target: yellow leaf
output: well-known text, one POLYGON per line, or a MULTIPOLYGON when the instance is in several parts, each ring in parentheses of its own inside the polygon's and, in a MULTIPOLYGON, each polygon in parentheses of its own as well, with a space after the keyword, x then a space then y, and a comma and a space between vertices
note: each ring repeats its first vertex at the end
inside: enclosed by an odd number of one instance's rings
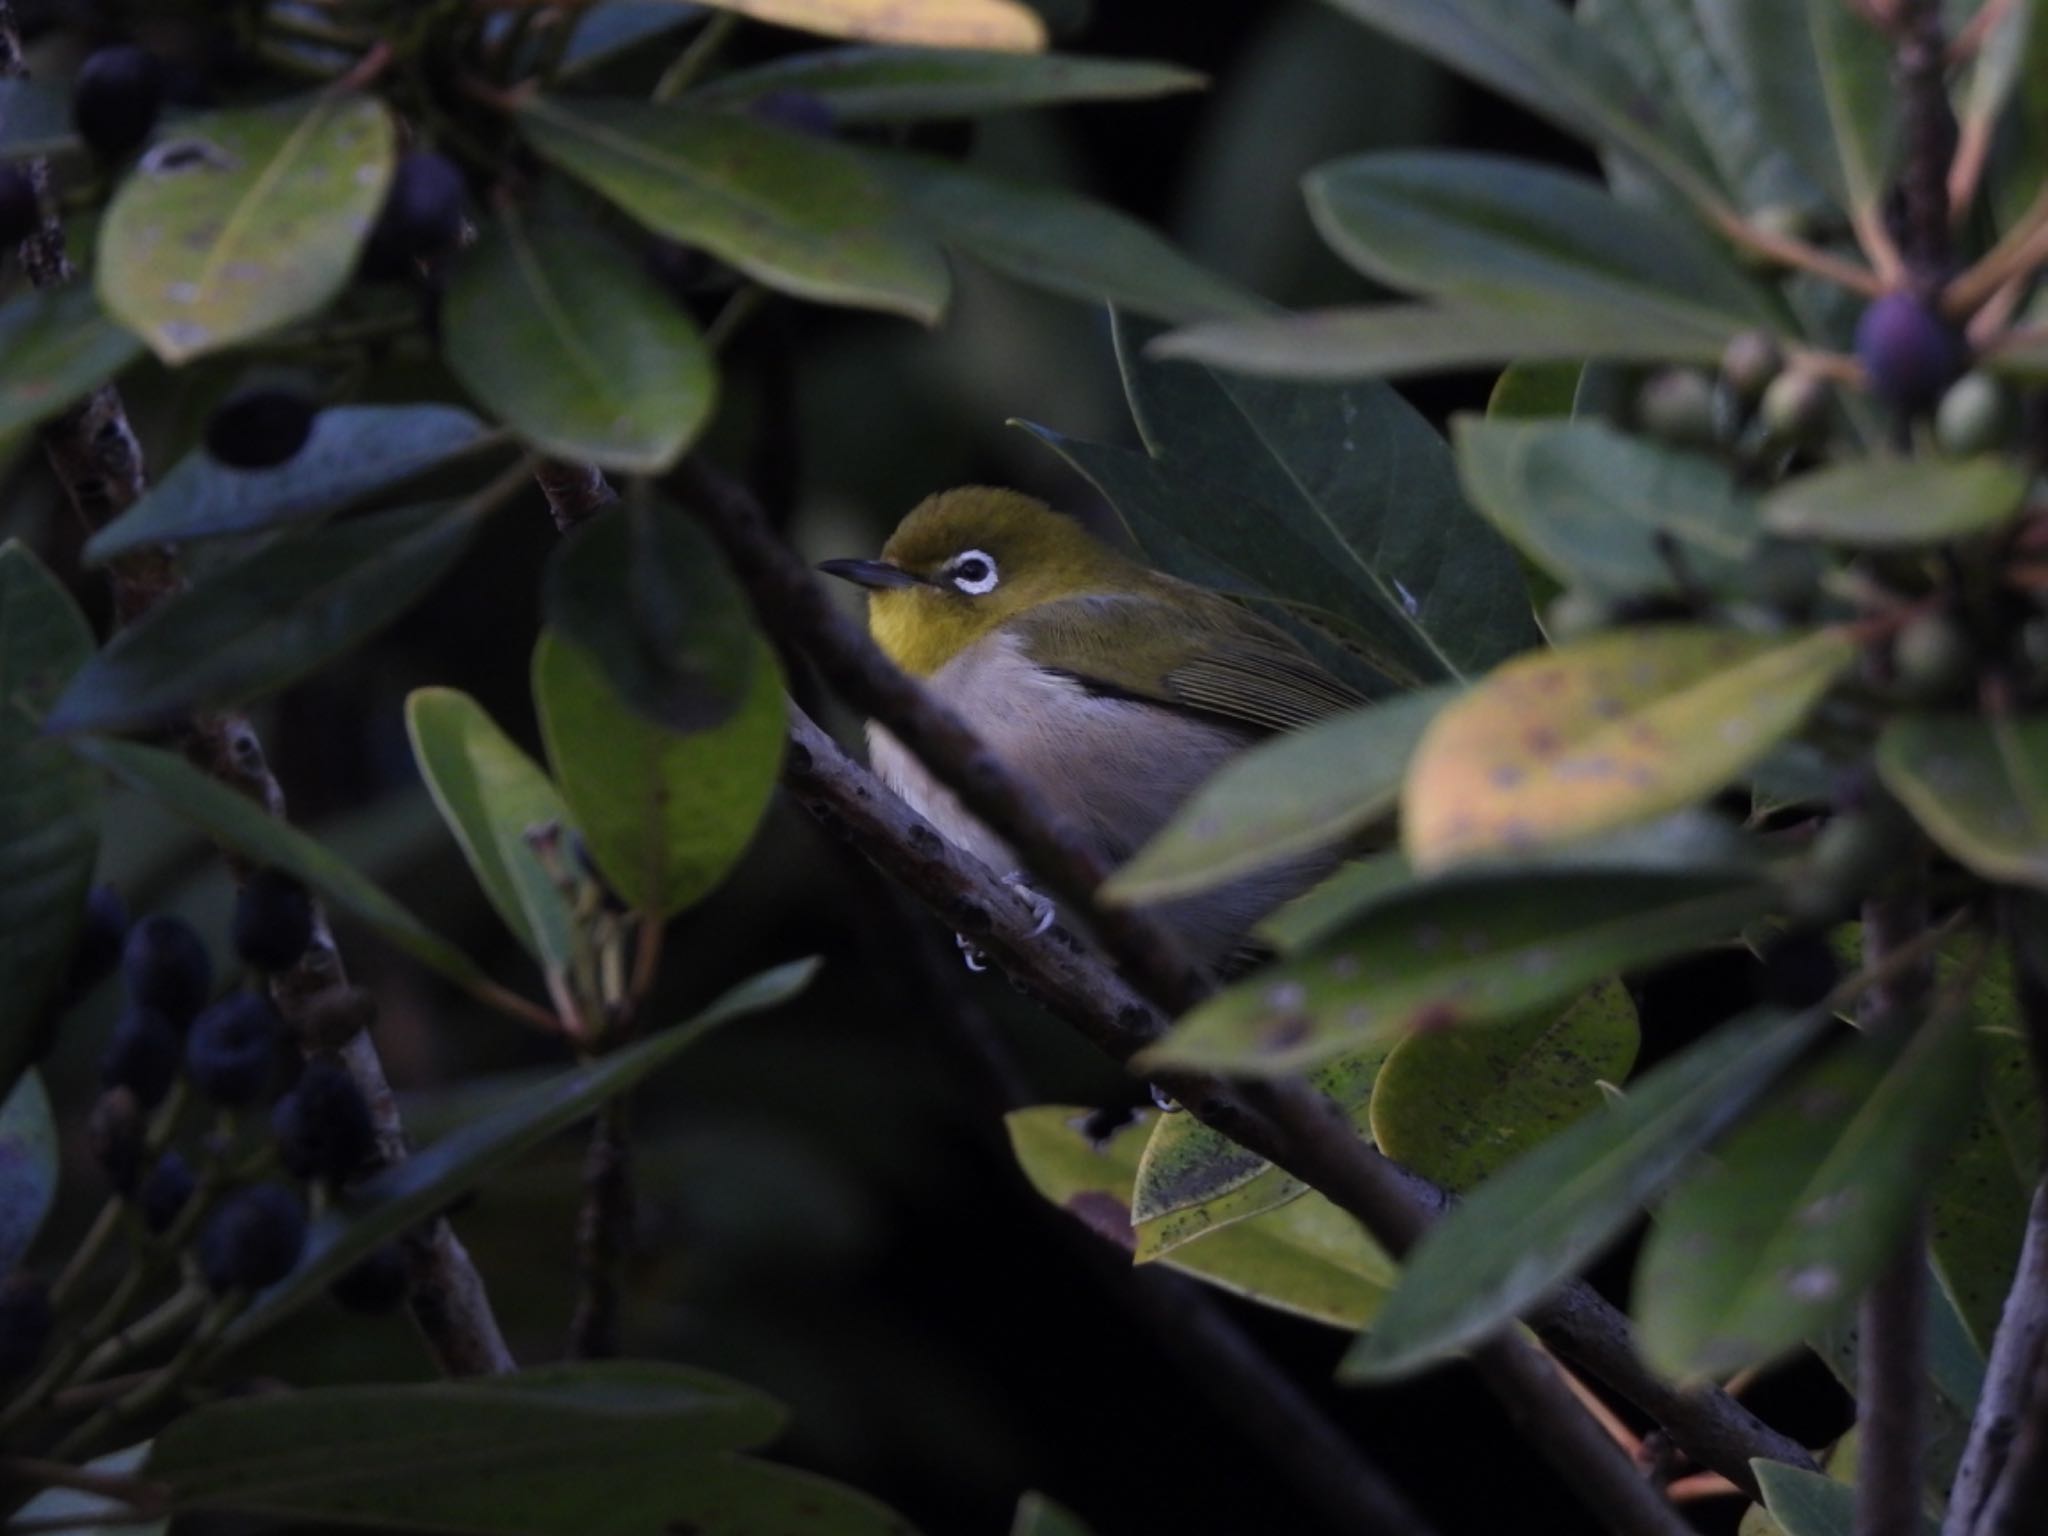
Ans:
POLYGON ((1852 641, 1837 629, 1793 639, 1694 626, 1609 631, 1566 647, 1511 660, 1436 716, 1410 761, 1403 798, 1403 847, 1418 871, 1475 857, 1518 853, 1604 832, 1678 809, 1722 787, 1794 729, 1856 652, 1852 641))
POLYGON ((942 48, 1037 52, 1048 46, 1044 24, 1036 13, 1014 0, 707 0, 707 4, 763 22, 821 35, 879 43, 942 48))

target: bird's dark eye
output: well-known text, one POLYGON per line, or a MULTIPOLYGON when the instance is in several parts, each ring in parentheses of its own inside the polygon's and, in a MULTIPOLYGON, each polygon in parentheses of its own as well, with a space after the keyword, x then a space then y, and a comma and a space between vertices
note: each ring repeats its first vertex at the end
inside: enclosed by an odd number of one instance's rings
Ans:
POLYGON ((989 567, 985 560, 975 558, 963 561, 956 567, 955 575, 964 582, 971 583, 984 579, 988 573, 989 567))
POLYGON ((954 558, 947 566, 946 573, 959 590, 972 595, 981 595, 992 591, 998 583, 998 574, 995 560, 982 551, 970 550, 954 558))

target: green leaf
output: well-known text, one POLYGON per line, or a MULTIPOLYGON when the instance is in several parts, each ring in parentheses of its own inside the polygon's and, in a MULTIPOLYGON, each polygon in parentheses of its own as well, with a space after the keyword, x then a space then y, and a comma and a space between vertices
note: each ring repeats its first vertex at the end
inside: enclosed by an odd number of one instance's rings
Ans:
POLYGON ((1894 1252, 1923 1191, 1968 1112, 1977 1079, 1976 1052, 1967 1021, 1959 1012, 1918 1029, 1902 1051, 1886 1042, 1854 1040, 1785 1084, 1717 1148, 1713 1161, 1679 1185, 1664 1204, 1639 1264, 1633 1295, 1645 1353, 1654 1366, 1680 1376, 1721 1375, 1769 1361, 1842 1318, 1894 1252))
POLYGON ((1786 482, 1767 496, 1762 509, 1766 525, 1783 536, 1823 540, 1859 548, 1909 548, 1938 544, 1991 531, 2018 515, 2030 481, 2022 464, 1997 454, 1964 459, 1863 460, 1810 472, 1786 482))
POLYGON ((1369 276, 1431 298, 1519 312, 1585 328, 1584 356, 1598 353, 1597 337, 1625 324, 1692 330, 1716 350, 1738 331, 1779 326, 1782 318, 1747 276, 1691 226, 1651 208, 1624 203, 1589 178, 1524 162, 1463 153, 1410 151, 1366 155, 1320 167, 1306 181, 1311 213, 1334 249, 1369 276))
POLYGON ((1609 980, 1572 1001, 1560 1012, 1546 1011, 1486 1028, 1413 1034, 1400 1042, 1386 1061, 1372 1095, 1372 1137, 1383 1152, 1418 1174, 1454 1192, 1470 1189, 1526 1151, 1604 1105, 1602 1085, 1623 1083, 1635 1059, 1640 1039, 1634 1005, 1619 982, 1609 980))
POLYGON ((164 361, 174 364, 265 334, 323 307, 352 275, 358 251, 381 206, 395 163, 395 132, 390 116, 377 98, 329 91, 268 105, 211 112, 179 121, 157 140, 117 189, 100 230, 97 270, 98 291, 109 312, 140 334, 164 361))
POLYGON ((1445 688, 1404 695, 1365 709, 1351 711, 1257 745, 1235 757, 1208 779, 1136 857, 1117 871, 1099 894, 1114 903, 1148 902, 1210 889, 1235 877, 1317 849, 1331 847, 1387 815, 1395 805, 1407 760, 1423 729, 1454 693, 1445 688))
POLYGON ((761 652, 748 606, 715 543, 695 519, 669 504, 633 496, 590 519, 556 550, 545 577, 544 606, 548 623, 566 639, 590 651, 624 701, 645 719, 681 732, 704 729, 727 721, 754 693, 761 652))
POLYGON ((1484 1338, 1548 1294, 1601 1251, 1636 1219, 1641 1207, 1764 1093, 1775 1077, 1828 1026, 1822 1011, 1792 1017, 1767 1008, 1743 1015, 1639 1079, 1625 1095, 1529 1152, 1469 1195, 1417 1245, 1372 1332, 1352 1347, 1341 1370, 1351 1380, 1377 1380, 1409 1374, 1484 1338))
POLYGON ((89 737, 72 739, 71 750, 133 789, 194 824, 226 848, 257 866, 274 866, 298 877, 334 906, 364 921, 392 944, 472 991, 490 988, 489 979, 471 959, 422 923, 338 855, 273 815, 254 800, 213 779, 174 753, 136 743, 89 737))
POLYGON ((600 870, 628 905, 662 920, 701 900, 729 874, 751 840, 775 791, 785 739, 786 713, 781 672, 771 648, 760 640, 749 694, 729 720, 700 731, 678 734, 631 711, 611 686, 592 653, 549 631, 542 635, 533 657, 533 691, 549 759, 571 812, 600 870))
MULTIPOLYGON (((145 1521, 134 1520, 131 1507, 123 1501, 70 1488, 46 1488, 22 1505, 12 1517, 15 1522, 64 1521, 71 1536, 162 1536, 169 1523, 168 1517, 145 1521)), ((127 1476, 139 1473, 151 1448, 147 1441, 93 1459, 84 1465, 89 1471, 112 1476, 127 1476)))
POLYGON ((414 1224, 439 1212, 457 1196, 551 1137, 589 1117, 601 1105, 639 1083, 712 1030, 731 1020, 776 1007, 803 989, 817 968, 815 959, 781 964, 729 990, 694 1018, 525 1090, 496 1110, 353 1187, 340 1209, 331 1209, 312 1225, 300 1264, 286 1279, 259 1295, 225 1335, 230 1345, 242 1344, 314 1298, 365 1255, 414 1224))
POLYGON ((0 432, 9 432, 37 423, 67 408, 121 371, 144 351, 137 339, 105 316, 92 292, 79 283, 57 288, 24 292, 0 307, 0 432))
POLYGON ((1562 1001, 1610 975, 1712 942, 1762 914, 1771 905, 1766 890, 1745 878, 1675 871, 1594 872, 1541 867, 1498 871, 1491 879, 1420 883, 1375 908, 1339 934, 1263 970, 1202 1003, 1139 1059, 1147 1067, 1168 1065, 1258 1075, 1286 1073, 1336 1054, 1423 1031, 1498 1023, 1562 1001))
POLYGON ((505 216, 455 266, 444 307, 444 357, 469 393, 531 445, 545 453, 628 473, 659 473, 673 466, 706 425, 717 389, 712 355, 687 314, 648 274, 643 264, 595 232, 528 226, 505 216))
POLYGON ((1168 64, 1063 54, 1017 54, 930 49, 848 47, 794 54, 722 76, 687 96, 689 104, 739 107, 777 91, 800 91, 823 102, 839 125, 934 118, 951 119, 1070 102, 1142 99, 1201 89, 1208 83, 1201 74, 1168 64))
MULTIPOLYGON (((1364 1234, 1355 1221, 1319 1195, 1307 1194, 1277 1209, 1219 1229, 1176 1248, 1162 1263, 1261 1304, 1341 1327, 1362 1327, 1376 1312, 1392 1271, 1391 1261, 1364 1234)), ((1011 1113, 1005 1118, 1015 1156, 1040 1196, 1077 1218, 1102 1237, 1128 1250, 1132 1244, 1130 1200, 1133 1178, 1154 1115, 1143 1111, 1101 1143, 1085 1134, 1091 1112, 1068 1106, 1044 1106, 1011 1113)))
POLYGON ((1756 1458, 1749 1463, 1757 1477, 1767 1510, 1786 1536, 1853 1536, 1855 1496, 1853 1486, 1805 1469, 1756 1458))
POLYGON ((416 764, 444 820, 500 918, 550 976, 566 975, 573 952, 572 923, 565 896, 542 864, 526 834, 538 826, 565 829, 569 814, 557 789, 544 772, 501 731, 476 701, 457 690, 435 687, 414 690, 406 699, 406 722, 416 764))
POLYGON ((1490 392, 1485 412, 1486 420, 1509 421, 1571 418, 1585 367, 1577 360, 1545 362, 1523 360, 1505 367, 1490 392))
POLYGON ((54 1203, 59 1181, 57 1132, 48 1096, 39 1074, 31 1068, 20 1077, 0 1107, 0 1278, 9 1275, 21 1264, 54 1203))
POLYGON ((490 442, 474 415, 453 406, 423 403, 399 406, 337 406, 320 412, 307 443, 284 465, 258 470, 232 469, 199 450, 185 456, 160 483, 87 541, 86 558, 98 563, 139 548, 260 532, 316 519, 465 455, 490 442))
POLYGON ((1031 1491, 1024 1494, 1018 1504, 1009 1536, 1091 1536, 1088 1527, 1069 1510, 1039 1492, 1031 1491))
POLYGON ((1980 876, 1992 881, 2048 889, 2048 716, 1920 715, 1899 716, 1885 727, 1878 740, 1876 760, 1882 780, 1907 807, 1921 827, 1948 854, 1980 876))
POLYGON ((402 615, 450 570, 468 547, 484 509, 474 506, 424 506, 355 518, 269 542, 230 563, 219 565, 121 631, 78 673, 52 709, 46 726, 51 732, 118 731, 159 727, 199 706, 231 706, 273 691, 335 659, 402 615))
POLYGON ((938 249, 906 225, 887 186, 852 151, 739 115, 624 100, 564 100, 539 96, 519 113, 523 131, 540 155, 612 200, 631 216, 661 235, 705 249, 766 285, 817 302, 881 309, 932 324, 944 308, 950 280, 938 249))
POLYGON ((16 77, 0 80, 0 159, 17 160, 51 156, 77 149, 80 143, 72 120, 71 93, 61 85, 45 80, 16 77))
POLYGON ((0 1094, 12 1088, 41 1043, 41 1015, 62 980, 96 862, 100 832, 100 791, 94 774, 40 730, 43 714, 94 650, 91 628, 65 589, 22 543, 10 539, 0 546, 0 869, 0 996, 7 998, 6 1027, 0 1029, 0 1094))
POLYGON ((1106 205, 1057 188, 1019 184, 984 175, 935 158, 871 150, 864 157, 899 194, 914 219, 943 244, 1025 284, 1088 302, 1106 302, 1169 321, 1258 311, 1261 301, 1198 265, 1153 230, 1106 205))
POLYGON ((1688 805, 1725 785, 1797 728, 1858 651, 1848 634, 1831 628, 1791 639, 1695 625, 1613 630, 1510 662, 1446 707, 1432 722, 1410 762, 1403 801, 1403 848, 1417 868, 1427 870, 1479 855, 1514 854, 1627 826, 1688 805))
POLYGON ((1712 590, 1725 590, 1738 581, 1757 540, 1757 506, 1720 459, 1665 448, 1594 422, 1492 420, 1464 414, 1453 422, 1453 441, 1463 486, 1472 503, 1542 569, 1566 584, 1625 597, 1673 589, 1679 574, 1712 590))

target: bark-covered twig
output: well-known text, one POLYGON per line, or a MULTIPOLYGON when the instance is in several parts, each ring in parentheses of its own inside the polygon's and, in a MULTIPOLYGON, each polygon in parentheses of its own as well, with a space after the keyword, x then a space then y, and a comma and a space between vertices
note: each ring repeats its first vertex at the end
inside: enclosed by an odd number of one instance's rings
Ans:
POLYGON ((1952 254, 1949 177, 1956 146, 1957 126, 1947 87, 1948 54, 1940 0, 1905 0, 1898 8, 1895 30, 1894 73, 1904 121, 1904 155, 1900 185, 1904 231, 1901 244, 1914 282, 1930 296, 1946 281, 1952 254))
POLYGON ((634 1204, 632 1189, 628 1100, 623 1095, 600 1108, 592 1128, 583 1169, 583 1194, 578 1216, 576 1267, 577 1297, 571 1321, 569 1351, 572 1358, 609 1358, 619 1353, 619 1272, 631 1236, 634 1204))
POLYGON ((558 530, 566 533, 617 499, 617 494, 601 470, 593 465, 537 456, 532 465, 534 477, 545 497, 558 530))
POLYGON ((2004 1472, 2016 1438, 2029 1410, 2035 1377, 2048 1352, 2048 1178, 2035 1188, 2018 1266, 1995 1335, 1967 1445, 1957 1467, 1941 1536, 1970 1536, 1977 1531, 2004 1472))

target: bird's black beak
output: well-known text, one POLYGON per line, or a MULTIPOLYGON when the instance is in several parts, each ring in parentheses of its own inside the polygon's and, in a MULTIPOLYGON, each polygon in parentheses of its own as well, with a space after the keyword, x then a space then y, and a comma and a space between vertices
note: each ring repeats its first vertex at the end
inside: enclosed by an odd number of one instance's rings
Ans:
POLYGON ((885 561, 857 559, 832 559, 820 563, 817 568, 821 571, 870 589, 893 589, 925 584, 923 578, 885 561))

